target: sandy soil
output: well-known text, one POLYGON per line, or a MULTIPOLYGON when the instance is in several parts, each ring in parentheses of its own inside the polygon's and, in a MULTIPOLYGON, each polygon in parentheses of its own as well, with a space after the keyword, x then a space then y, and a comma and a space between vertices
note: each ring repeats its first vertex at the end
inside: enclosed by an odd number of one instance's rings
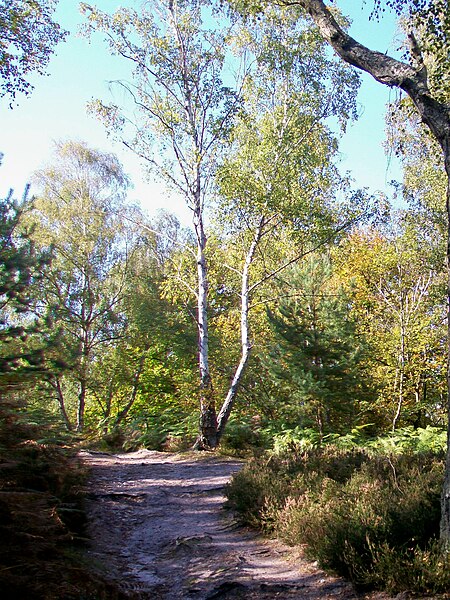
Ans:
POLYGON ((115 581, 119 588, 134 598, 174 600, 184 599, 201 600, 244 599, 285 600, 290 599, 315 600, 367 598, 374 600, 388 600, 386 595, 357 596, 350 584, 336 578, 328 577, 312 563, 305 560, 295 551, 275 541, 263 539, 254 532, 239 526, 231 513, 223 508, 224 487, 232 475, 241 468, 242 463, 214 456, 178 455, 144 450, 128 454, 109 455, 101 453, 83 452, 82 457, 92 470, 87 495, 87 507, 91 542, 90 556, 93 565, 104 565, 108 579, 115 581))

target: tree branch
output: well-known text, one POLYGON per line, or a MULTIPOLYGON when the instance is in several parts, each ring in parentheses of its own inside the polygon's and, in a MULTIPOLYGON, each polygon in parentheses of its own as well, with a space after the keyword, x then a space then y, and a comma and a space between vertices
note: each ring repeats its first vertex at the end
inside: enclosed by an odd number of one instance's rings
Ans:
POLYGON ((421 116, 439 142, 444 151, 448 150, 450 131, 450 124, 449 120, 450 108, 433 98, 428 87, 427 74, 425 66, 416 69, 410 65, 397 60, 385 54, 370 49, 356 41, 341 28, 322 0, 298 0, 294 2, 284 1, 285 6, 298 5, 304 8, 316 24, 321 34, 343 60, 361 70, 365 71, 382 84, 402 89, 411 99, 421 116))

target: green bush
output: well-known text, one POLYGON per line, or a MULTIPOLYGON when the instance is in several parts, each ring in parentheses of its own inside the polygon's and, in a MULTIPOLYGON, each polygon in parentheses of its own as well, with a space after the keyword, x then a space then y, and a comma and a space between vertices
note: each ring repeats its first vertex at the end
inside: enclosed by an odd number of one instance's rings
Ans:
POLYGON ((238 511, 246 523, 257 525, 264 530, 271 529, 287 543, 304 545, 307 555, 317 560, 322 567, 351 579, 356 585, 381 588, 393 592, 411 590, 422 593, 433 593, 450 590, 450 577, 447 573, 448 559, 435 541, 438 535, 440 514, 440 495, 444 469, 443 456, 432 453, 377 454, 360 449, 346 450, 330 446, 299 452, 265 456, 253 460, 234 478, 227 491, 230 505, 238 511))
POLYGON ((270 448, 276 454, 296 453, 317 448, 331 446, 345 450, 358 449, 375 453, 398 454, 405 452, 425 452, 430 451, 438 453, 446 450, 447 440, 447 434, 446 429, 429 426, 415 429, 411 426, 401 428, 382 436, 372 439, 368 437, 367 432, 372 428, 372 424, 366 424, 357 426, 347 433, 343 435, 336 433, 330 433, 323 436, 315 429, 298 427, 291 428, 284 425, 275 423, 262 429, 261 434, 264 439, 266 448, 270 448))
POLYGON ((219 449, 225 453, 239 454, 259 447, 264 443, 257 426, 251 419, 244 416, 236 418, 232 416, 228 422, 219 449))
POLYGON ((373 567, 371 571, 364 569, 357 576, 369 587, 383 588, 392 593, 397 593, 406 589, 422 594, 437 594, 450 591, 450 554, 443 551, 439 543, 435 541, 430 543, 426 549, 416 548, 392 548, 386 543, 370 548, 373 567))
POLYGON ((197 415, 187 414, 182 410, 165 409, 156 414, 143 414, 131 420, 126 425, 123 430, 124 441, 121 447, 126 451, 132 451, 142 448, 154 450, 183 450, 190 447, 194 444, 198 428, 197 415))
POLYGON ((259 460, 254 459, 249 461, 243 470, 234 475, 232 482, 228 484, 226 494, 228 499, 227 506, 237 511, 242 522, 255 527, 263 528, 268 531, 274 527, 267 518, 268 511, 280 508, 289 491, 289 482, 285 476, 274 477, 271 468, 259 460))
POLYGON ((436 453, 445 452, 447 445, 447 433, 445 429, 430 426, 414 429, 411 425, 397 430, 386 435, 367 442, 368 446, 379 452, 397 454, 410 451, 415 452, 426 452, 430 451, 436 453))

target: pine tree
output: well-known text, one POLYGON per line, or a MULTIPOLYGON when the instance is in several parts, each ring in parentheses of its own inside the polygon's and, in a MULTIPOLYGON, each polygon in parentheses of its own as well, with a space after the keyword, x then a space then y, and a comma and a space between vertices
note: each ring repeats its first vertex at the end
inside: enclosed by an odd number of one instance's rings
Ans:
POLYGON ((48 343, 47 322, 32 315, 35 302, 30 291, 32 287, 40 278, 50 259, 49 253, 37 253, 30 238, 30 232, 22 227, 22 218, 28 202, 28 186, 20 203, 14 199, 12 189, 5 199, 0 201, 0 391, 4 392, 21 386, 33 376, 46 370, 44 366, 44 350, 48 343))
POLYGON ((355 323, 350 319, 347 301, 341 290, 333 285, 330 279, 330 265, 327 259, 311 259, 306 268, 293 274, 295 291, 273 311, 269 311, 269 319, 275 335, 276 343, 269 360, 269 368, 284 390, 288 399, 282 412, 288 420, 296 420, 296 425, 315 426, 321 434, 343 430, 355 422, 358 410, 357 399, 368 393, 362 377, 358 369, 363 353, 361 341, 357 340, 355 323))

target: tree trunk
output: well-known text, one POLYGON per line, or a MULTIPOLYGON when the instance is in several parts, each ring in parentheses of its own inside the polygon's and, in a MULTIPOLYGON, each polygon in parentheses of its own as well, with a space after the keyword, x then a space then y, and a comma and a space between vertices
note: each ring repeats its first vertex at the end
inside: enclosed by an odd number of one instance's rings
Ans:
POLYGON ((136 399, 137 394, 140 380, 144 367, 148 349, 147 346, 140 358, 137 370, 134 374, 133 382, 133 386, 129 401, 126 405, 118 414, 114 422, 113 428, 115 428, 126 418, 136 399))
POLYGON ((246 368, 251 349, 249 322, 249 304, 250 300, 249 279, 250 281, 249 273, 256 249, 262 236, 263 231, 266 221, 263 216, 260 221, 253 240, 247 253, 242 274, 241 295, 241 357, 237 367, 227 394, 218 416, 217 431, 217 443, 219 442, 223 434, 234 404, 244 372, 246 368))
POLYGON ((446 201, 447 219, 447 333, 447 412, 448 416, 447 435, 448 442, 445 478, 441 503, 441 539, 446 547, 450 548, 450 346, 450 107, 432 97, 428 85, 427 71, 422 58, 420 49, 413 35, 408 36, 411 46, 411 55, 416 62, 416 68, 379 52, 371 50, 359 43, 342 30, 322 0, 297 0, 296 4, 301 6, 307 11, 318 27, 323 37, 344 61, 368 73, 382 84, 401 89, 410 97, 420 116, 438 142, 442 149, 447 177, 447 197, 446 201))
POLYGON ((406 335, 404 323, 403 305, 403 301, 402 299, 400 311, 400 341, 399 372, 399 386, 397 406, 396 412, 393 419, 392 426, 392 432, 396 430, 398 420, 399 420, 403 406, 404 400, 405 363, 406 363, 405 341, 406 335))
POLYGON ((196 450, 212 450, 216 448, 218 443, 217 436, 217 418, 216 414, 214 392, 211 379, 203 379, 201 384, 200 399, 200 414, 199 435, 194 447, 196 450))
POLYGON ((76 432, 82 432, 84 428, 84 419, 86 396, 87 387, 86 384, 86 380, 83 378, 80 382, 80 389, 78 397, 77 418, 76 432))
POLYGON ((214 392, 209 366, 209 344, 208 321, 208 282, 205 252, 207 240, 205 233, 200 200, 198 196, 194 216, 194 224, 197 240, 197 275, 198 281, 197 304, 198 348, 198 356, 200 376, 200 412, 199 435, 194 447, 199 450, 207 450, 217 448, 217 421, 214 392))
POLYGON ((73 427, 68 415, 65 404, 63 393, 61 387, 60 381, 57 377, 50 382, 52 386, 56 392, 56 396, 60 409, 63 420, 68 431, 72 431, 73 427))
POLYGON ((445 164, 447 175, 447 195, 446 199, 447 219, 447 251, 446 255, 447 259, 447 327, 448 331, 447 360, 447 447, 446 462, 444 482, 441 498, 441 512, 440 535, 441 539, 449 551, 450 547, 450 144, 446 146, 445 155, 445 164))
POLYGON ((247 365, 251 348, 248 342, 242 345, 242 354, 234 375, 226 397, 219 413, 217 421, 217 442, 218 444, 223 434, 234 404, 240 385, 244 373, 247 365))

